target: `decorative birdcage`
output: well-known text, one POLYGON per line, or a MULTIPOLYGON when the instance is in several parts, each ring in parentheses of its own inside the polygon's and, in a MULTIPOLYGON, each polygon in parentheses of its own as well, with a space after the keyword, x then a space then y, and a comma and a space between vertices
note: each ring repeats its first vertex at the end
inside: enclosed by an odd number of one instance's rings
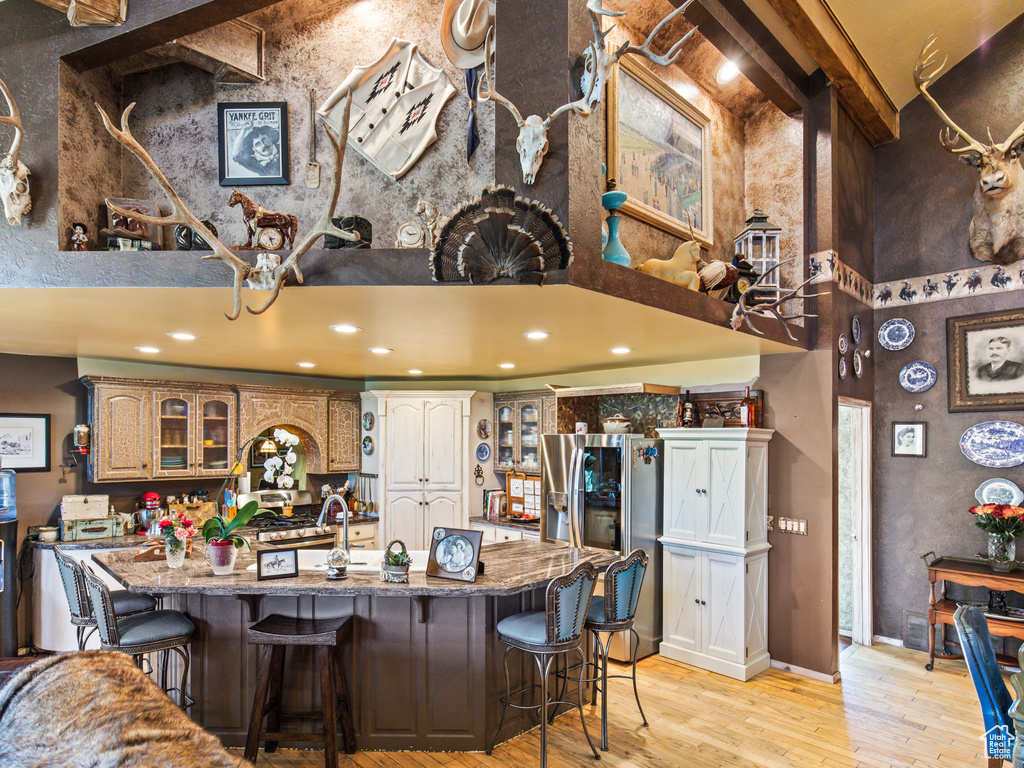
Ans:
MULTIPOLYGON (((781 232, 781 227, 769 223, 767 214, 756 208, 751 216, 746 221, 746 228, 734 238, 736 253, 749 263, 757 273, 763 275, 778 264, 780 259, 779 245, 781 232)), ((779 269, 765 278, 762 283, 764 298, 771 300, 777 299, 780 294, 780 282, 779 269)))

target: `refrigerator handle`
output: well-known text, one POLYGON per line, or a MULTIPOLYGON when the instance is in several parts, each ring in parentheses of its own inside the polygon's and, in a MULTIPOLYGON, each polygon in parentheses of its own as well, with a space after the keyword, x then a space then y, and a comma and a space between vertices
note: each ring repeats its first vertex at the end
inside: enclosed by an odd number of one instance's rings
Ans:
POLYGON ((582 538, 583 510, 580 503, 583 495, 583 472, 585 461, 585 452, 580 448, 574 446, 570 467, 570 487, 568 496, 569 508, 570 538, 570 546, 576 548, 583 548, 582 538))

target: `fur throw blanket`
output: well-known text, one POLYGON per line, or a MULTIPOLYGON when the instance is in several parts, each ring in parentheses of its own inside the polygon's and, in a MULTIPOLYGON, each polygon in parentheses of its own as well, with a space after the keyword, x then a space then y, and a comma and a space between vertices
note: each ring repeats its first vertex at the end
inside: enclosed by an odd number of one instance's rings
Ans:
POLYGON ((134 665, 130 656, 117 652, 87 651, 50 656, 18 672, 0 691, 0 766, 7 768, 159 768, 252 768, 251 763, 226 751, 217 739, 198 726, 134 665))

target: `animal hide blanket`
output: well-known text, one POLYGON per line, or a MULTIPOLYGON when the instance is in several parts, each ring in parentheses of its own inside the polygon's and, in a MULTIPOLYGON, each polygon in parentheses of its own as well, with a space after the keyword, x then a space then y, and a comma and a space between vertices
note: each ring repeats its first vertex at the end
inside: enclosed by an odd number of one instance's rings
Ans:
POLYGON ((252 768, 252 764, 227 752, 217 739, 198 726, 134 665, 130 656, 118 652, 86 651, 50 656, 18 672, 0 691, 0 767, 15 768, 252 768))

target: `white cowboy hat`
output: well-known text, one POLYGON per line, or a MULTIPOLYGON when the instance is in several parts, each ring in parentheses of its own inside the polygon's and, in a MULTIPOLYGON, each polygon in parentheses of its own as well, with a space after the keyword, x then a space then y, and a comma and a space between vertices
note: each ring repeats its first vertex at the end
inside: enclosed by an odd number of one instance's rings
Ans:
POLYGON ((490 0, 445 0, 441 18, 441 41, 445 52, 451 62, 460 69, 468 69, 476 67, 483 63, 485 54, 484 50, 487 33, 494 23, 494 12, 490 0))

